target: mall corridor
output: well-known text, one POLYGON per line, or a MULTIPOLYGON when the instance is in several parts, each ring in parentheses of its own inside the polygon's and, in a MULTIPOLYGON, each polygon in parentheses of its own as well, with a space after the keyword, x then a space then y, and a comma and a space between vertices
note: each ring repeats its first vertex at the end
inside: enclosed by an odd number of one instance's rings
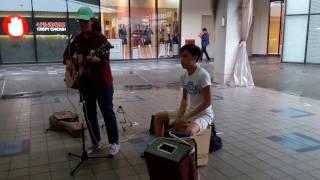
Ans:
MULTIPOLYGON (((78 92, 66 89, 63 82, 64 68, 61 64, 33 65, 13 65, 0 67, 0 80, 2 96, 0 103, 1 124, 0 131, 0 141, 8 144, 0 144, 0 179, 37 179, 41 180, 46 179, 126 179, 130 180, 149 179, 146 163, 140 156, 139 144, 148 136, 149 121, 152 114, 161 110, 176 108, 180 96, 179 79, 182 69, 178 61, 171 61, 160 61, 116 63, 111 64, 113 72, 115 88, 114 102, 115 110, 119 105, 123 106, 129 119, 140 124, 129 129, 126 135, 121 136, 122 141, 120 154, 111 160, 94 160, 86 163, 73 178, 69 174, 71 169, 77 164, 78 160, 67 156, 67 152, 80 152, 81 143, 79 138, 72 138, 67 134, 62 132, 50 131, 45 135, 44 131, 49 127, 48 118, 53 112, 65 110, 75 111, 72 106, 71 102, 78 108, 78 92)), ((260 79, 256 78, 257 87, 247 88, 234 88, 218 84, 213 85, 213 106, 216 114, 215 121, 218 131, 223 140, 224 145, 222 149, 209 155, 209 166, 198 168, 202 179, 214 180, 233 179, 292 179, 311 180, 320 178, 320 148, 319 117, 320 101, 315 97, 303 97, 295 94, 259 87, 260 79)), ((269 78, 259 71, 262 65, 265 69, 290 69, 291 65, 270 64, 254 62, 252 67, 255 76, 269 78)), ((270 76, 279 82, 283 80, 288 81, 289 76, 270 76)), ((204 62, 200 65, 210 70, 213 65, 204 62)), ((299 71, 304 71, 305 66, 293 67, 299 71)), ((106 132, 102 130, 103 139, 106 140, 106 132)))
POLYGON ((172 177, 175 173, 189 176, 189 180, 320 180, 320 65, 320 0, 1 0, 0 7, 0 180, 186 180, 172 177), (67 88, 65 81, 66 66, 61 61, 69 65, 67 69, 86 74, 79 79, 82 93, 75 89, 67 88), (180 135, 197 134, 190 139, 198 139, 196 144, 183 143, 171 135, 171 131, 180 135), (173 111, 178 109, 178 113, 170 119, 164 114, 154 117, 155 113, 166 110, 173 111), (69 153, 81 153, 84 148, 82 159, 87 160, 87 152, 92 159, 79 165, 79 159, 69 153), (208 154, 211 144, 218 145, 219 136, 222 140, 223 147, 208 154), (73 117, 59 116, 67 111, 75 113, 73 117), (167 132, 172 138, 155 138, 167 132), (196 170, 195 158, 203 163, 196 170), (75 131, 61 130, 61 124, 75 131), (210 130, 213 120, 217 133, 210 130), (79 102, 83 98, 86 106, 79 102), (187 111, 181 115, 184 107, 187 111), (83 129, 84 136, 79 137, 83 129), (170 120, 176 120, 172 125, 170 120), (76 167, 81 167, 74 173, 76 167))

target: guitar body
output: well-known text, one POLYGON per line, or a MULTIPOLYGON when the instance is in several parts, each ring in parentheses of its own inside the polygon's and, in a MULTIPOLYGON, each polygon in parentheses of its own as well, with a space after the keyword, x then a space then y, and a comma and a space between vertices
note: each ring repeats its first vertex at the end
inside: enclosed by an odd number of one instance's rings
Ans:
POLYGON ((75 70, 73 70, 71 71, 66 68, 65 77, 64 81, 66 86, 66 87, 76 89, 78 89, 75 78, 77 77, 75 76, 73 71, 75 70))
MULTIPOLYGON (((69 61, 72 65, 73 68, 71 69, 66 68, 65 77, 64 82, 65 80, 65 84, 68 88, 79 89, 78 81, 77 81, 79 77, 83 76, 84 74, 88 74, 90 70, 89 69, 84 67, 84 63, 87 64, 88 64, 88 62, 84 62, 85 60, 82 54, 79 54, 75 56, 77 57, 69 61)), ((95 50, 92 50, 89 55, 92 56, 94 56, 108 54, 110 49, 114 47, 109 43, 106 43, 104 44, 95 50)), ((90 69, 90 64, 89 67, 90 69)))
POLYGON ((83 66, 82 67, 83 61, 83 56, 78 54, 76 60, 69 61, 72 62, 72 66, 73 68, 71 70, 67 68, 66 69, 65 75, 65 79, 64 79, 66 87, 76 89, 80 88, 78 86, 78 85, 77 81, 79 77, 81 77, 85 72, 85 70, 83 66), (78 66, 78 68, 75 67, 78 66))

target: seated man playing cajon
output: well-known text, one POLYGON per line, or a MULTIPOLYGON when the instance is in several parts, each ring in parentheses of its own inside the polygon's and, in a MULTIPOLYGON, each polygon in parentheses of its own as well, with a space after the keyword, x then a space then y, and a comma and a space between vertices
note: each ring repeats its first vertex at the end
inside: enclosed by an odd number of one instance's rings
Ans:
POLYGON ((154 116, 154 128, 156 136, 164 136, 165 131, 165 127, 169 125, 172 131, 180 132, 192 135, 198 134, 207 128, 212 122, 214 117, 214 113, 212 108, 211 91, 211 79, 209 74, 206 70, 196 64, 201 55, 201 51, 199 47, 195 45, 191 44, 187 44, 181 48, 180 52, 181 56, 181 65, 186 71, 181 77, 181 82, 183 89, 183 93, 179 109, 176 111, 168 111, 156 113, 154 116), (187 108, 189 104, 189 108, 187 108))

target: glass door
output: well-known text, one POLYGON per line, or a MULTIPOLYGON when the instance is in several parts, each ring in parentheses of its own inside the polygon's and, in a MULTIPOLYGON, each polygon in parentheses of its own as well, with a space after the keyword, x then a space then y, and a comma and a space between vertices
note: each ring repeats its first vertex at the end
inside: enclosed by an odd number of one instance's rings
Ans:
POLYGON ((282 30, 283 8, 283 2, 281 1, 272 1, 274 2, 270 2, 269 25, 268 44, 268 54, 273 55, 279 55, 281 51, 282 44, 282 40, 281 34, 282 30))

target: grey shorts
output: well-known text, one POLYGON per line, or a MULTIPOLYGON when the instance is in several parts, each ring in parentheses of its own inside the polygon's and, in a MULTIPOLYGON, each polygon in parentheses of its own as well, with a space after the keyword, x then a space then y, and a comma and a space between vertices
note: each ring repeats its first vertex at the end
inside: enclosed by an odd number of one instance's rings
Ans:
MULTIPOLYGON (((206 114, 203 114, 196 116, 191 119, 192 121, 198 125, 200 129, 199 133, 201 133, 201 132, 209 127, 213 121, 214 117, 214 115, 206 114)), ((168 112, 169 120, 169 125, 170 125, 176 120, 178 111, 166 111, 168 112)))

